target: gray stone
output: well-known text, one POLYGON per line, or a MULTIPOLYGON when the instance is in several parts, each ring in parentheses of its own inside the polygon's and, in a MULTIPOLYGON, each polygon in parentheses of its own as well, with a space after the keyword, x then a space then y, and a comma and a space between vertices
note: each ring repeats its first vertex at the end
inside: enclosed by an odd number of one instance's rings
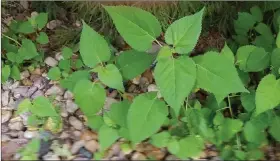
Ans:
POLYGON ((64 98, 60 95, 57 95, 55 98, 56 101, 62 101, 63 99, 64 98))
POLYGON ((58 20, 53 20, 49 22, 48 21, 47 28, 51 30, 52 30, 62 25, 62 21, 58 20))
POLYGON ((38 89, 38 87, 34 86, 33 86, 29 88, 27 93, 27 97, 31 97, 38 89))
POLYGON ((59 61, 63 59, 62 53, 60 52, 59 52, 55 54, 55 59, 59 61))
POLYGON ((94 153, 99 149, 99 145, 97 141, 93 140, 89 141, 86 142, 84 147, 89 151, 93 153, 94 153))
POLYGON ((38 131, 25 131, 24 134, 24 138, 31 139, 37 136, 38 136, 38 131))
POLYGON ((12 140, 11 139, 11 137, 7 135, 3 134, 1 136, 1 141, 4 142, 12 140))
POLYGON ((49 152, 41 158, 43 158, 43 160, 60 160, 59 156, 56 154, 52 152, 49 152))
POLYGON ((33 86, 37 87, 39 89, 43 89, 46 85, 47 81, 46 78, 42 77, 38 77, 34 79, 34 81, 33 86))
POLYGON ((71 91, 67 90, 64 94, 64 99, 73 99, 73 93, 71 91))
POLYGON ((71 100, 67 100, 66 103, 66 108, 67 112, 72 113, 73 113, 78 109, 78 105, 77 105, 71 100))
POLYGON ((13 83, 13 81, 11 80, 7 80, 6 82, 2 84, 2 89, 5 90, 9 90, 13 83))
POLYGON ((1 124, 1 133, 4 134, 2 133, 6 133, 10 130, 9 129, 7 124, 1 124))
POLYGON ((82 130, 84 126, 83 125, 83 124, 80 120, 73 116, 70 116, 69 121, 70 125, 72 125, 75 129, 80 130, 82 130))
POLYGON ((63 95, 64 91, 62 88, 56 85, 53 85, 52 87, 48 89, 45 93, 45 95, 63 95))
POLYGON ((9 121, 12 115, 12 112, 7 110, 2 110, 1 113, 1 123, 5 123, 5 122, 9 121))
POLYGON ((22 119, 23 124, 25 125, 29 124, 27 123, 28 121, 28 117, 32 114, 29 112, 23 112, 25 113, 21 113, 20 116, 22 119))
POLYGON ((22 72, 21 71, 20 76, 21 80, 28 78, 30 75, 30 73, 26 70, 22 72))
POLYGON ((11 122, 8 124, 9 128, 9 129, 13 130, 17 130, 18 131, 22 130, 24 126, 23 127, 23 123, 18 121, 19 122, 11 122))
POLYGON ((2 106, 7 106, 9 102, 9 91, 4 91, 2 94, 1 100, 2 106))
POLYGON ((37 90, 31 97, 33 99, 34 99, 40 96, 44 96, 44 94, 41 90, 37 90))
POLYGON ((13 83, 9 88, 11 90, 15 89, 19 87, 20 83, 21 82, 17 81, 13 83))
POLYGON ((47 57, 44 62, 49 66, 54 67, 58 65, 58 61, 55 59, 51 57, 47 57))
POLYGON ((25 97, 29 96, 27 95, 28 91, 29 88, 25 86, 21 86, 19 87, 12 90, 12 91, 14 94, 15 95, 19 94, 24 97, 25 97))
POLYGON ((60 115, 63 117, 68 117, 68 113, 66 109, 66 108, 65 104, 64 106, 60 106, 60 115))
POLYGON ((85 141, 84 140, 80 140, 78 141, 77 141, 73 144, 71 148, 71 152, 72 154, 76 154, 78 152, 80 148, 84 147, 85 143, 85 141))
POLYGON ((144 154, 137 152, 136 152, 132 155, 131 160, 146 160, 147 158, 144 154))

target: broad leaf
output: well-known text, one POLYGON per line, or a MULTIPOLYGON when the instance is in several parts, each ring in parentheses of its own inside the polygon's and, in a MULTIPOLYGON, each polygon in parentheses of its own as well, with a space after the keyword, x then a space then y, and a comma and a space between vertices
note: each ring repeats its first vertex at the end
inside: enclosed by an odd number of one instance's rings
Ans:
POLYGON ((238 19, 236 20, 234 20, 234 27, 235 31, 238 35, 247 36, 247 32, 254 27, 254 26, 256 22, 255 18, 251 14, 244 12, 239 12, 238 15, 238 19))
POLYGON ((13 65, 11 69, 10 77, 14 79, 15 80, 20 80, 20 72, 18 66, 14 65, 13 65))
POLYGON ((279 98, 280 92, 280 79, 276 80, 275 76, 271 74, 270 74, 262 78, 262 79, 257 88, 256 93, 256 115, 257 115, 268 110, 275 108, 280 102, 280 96, 279 98))
POLYGON ((170 153, 174 154, 174 155, 178 153, 180 149, 180 145, 178 141, 176 139, 172 138, 173 139, 170 139, 167 145, 167 148, 170 153))
POLYGON ((175 49, 175 51, 181 54, 187 54, 191 52, 195 46, 197 42, 201 32, 202 24, 202 19, 204 11, 204 7, 202 10, 197 13, 196 14, 184 17, 172 23, 167 29, 165 35, 165 39, 166 43, 172 45, 175 49))
POLYGON ((276 141, 280 142, 280 127, 279 129, 280 121, 280 117, 278 116, 274 118, 272 123, 269 129, 269 132, 276 141))
POLYGON ((158 130, 164 122, 165 121, 168 114, 168 109, 164 102, 157 99, 157 94, 154 92, 150 92, 152 93, 148 93, 142 94, 136 97, 131 105, 129 110, 128 112, 127 121, 130 138, 133 143, 137 143, 147 138, 157 132, 158 130))
POLYGON ((23 39, 22 41, 22 45, 20 49, 18 51, 18 55, 19 53, 21 57, 22 56, 23 58, 28 60, 33 58, 38 55, 38 53, 35 45, 31 40, 27 39, 23 39))
POLYGON ((170 139, 171 139, 171 135, 168 132, 164 131, 153 135, 151 138, 150 143, 155 146, 159 148, 162 148, 167 146, 170 139))
POLYGON ((109 147, 119 138, 118 134, 116 130, 111 128, 104 124, 99 130, 98 133, 98 140, 100 144, 100 149, 101 151, 105 150, 109 147))
POLYGON ((219 126, 219 130, 217 131, 217 135, 218 139, 220 139, 222 141, 226 141, 224 142, 229 141, 234 137, 236 133, 242 130, 243 123, 239 120, 226 118, 227 119, 223 119, 223 121, 221 125, 219 126))
POLYGON ((190 157, 198 157, 203 150, 204 146, 204 144, 203 139, 197 136, 196 136, 190 135, 192 136, 189 136, 180 140, 179 143, 180 148, 177 154, 174 154, 181 159, 186 159, 190 157))
POLYGON ((254 91, 249 92, 251 93, 242 93, 241 95, 241 99, 240 97, 242 105, 245 109, 246 111, 250 112, 254 110, 256 108, 255 99, 256 92, 254 91))
POLYGON ((225 44, 221 52, 221 54, 231 61, 233 64, 235 62, 235 58, 233 53, 226 43, 225 44))
POLYGON ((157 60, 161 59, 164 58, 162 59, 172 56, 172 49, 168 46, 163 46, 158 53, 157 58, 157 60))
POLYGON ((49 41, 47 34, 44 32, 40 32, 38 37, 36 39, 37 42, 41 44, 47 44, 49 41))
POLYGON ((244 92, 248 92, 243 85, 239 77, 235 67, 233 63, 228 59, 226 57, 222 56, 215 52, 209 52, 205 54, 204 55, 195 57, 194 60, 197 66, 197 86, 206 90, 214 94, 219 104, 228 94, 233 93, 244 92))
POLYGON ((87 116, 87 126, 88 126, 95 131, 98 131, 102 126, 104 124, 103 117, 98 115, 94 115, 96 116, 87 116))
POLYGON ((279 75, 280 63, 280 48, 275 48, 272 53, 271 55, 271 59, 272 73, 276 76, 278 77, 280 74, 279 75))
POLYGON ((120 56, 117 57, 117 65, 119 68, 124 78, 125 79, 129 80, 132 79, 141 74, 152 64, 154 58, 153 57, 153 56, 145 52, 141 52, 134 50, 129 50, 121 53, 120 56))
POLYGON ((109 64, 104 67, 100 68, 100 70, 98 72, 98 78, 99 78, 101 82, 110 87, 113 88, 117 89, 121 91, 124 91, 124 89, 122 77, 120 72, 116 66, 112 64, 109 64))
POLYGON ((263 14, 260 8, 261 7, 256 6, 252 6, 254 7, 250 8, 250 11, 253 16, 254 17, 256 21, 261 22, 263 19, 263 14))
POLYGON ((62 50, 62 55, 64 59, 70 59, 73 53, 72 49, 68 47, 64 47, 62 50))
POLYGON ((11 69, 9 65, 4 65, 6 66, 2 67, 1 76, 1 81, 2 83, 7 81, 10 75, 11 71, 11 69))
POLYGON ((7 55, 8 60, 14 63, 22 63, 22 62, 24 58, 23 59, 22 55, 13 53, 14 52, 9 52, 5 55, 7 55))
POLYGON ((52 80, 59 80, 61 76, 61 72, 59 68, 57 67, 52 67, 48 72, 48 77, 52 80))
POLYGON ((60 60, 58 65, 60 69, 65 70, 63 71, 69 72, 71 68, 71 60, 67 59, 65 60, 60 60))
POLYGON ((110 58, 110 50, 107 43, 105 39, 95 31, 83 21, 83 27, 80 40, 80 53, 83 61, 86 66, 91 67, 95 67, 97 64, 108 61, 110 58))
POLYGON ((33 104, 30 108, 30 111, 34 114, 40 117, 57 116, 58 116, 58 115, 55 109, 51 103, 46 97, 40 96, 38 97, 37 97, 33 100, 33 104))
POLYGON ((267 42, 272 43, 273 43, 274 39, 273 33, 272 32, 269 26, 263 23, 258 23, 258 24, 255 28, 256 31, 264 37, 267 42))
POLYGON ((179 113, 179 111, 185 99, 191 91, 193 89, 196 79, 196 72, 195 65, 192 59, 191 59, 187 57, 181 57, 177 59, 171 57, 169 58, 159 60, 157 65, 155 69, 154 75, 156 83, 158 86, 162 95, 167 103, 173 108, 177 116, 179 113))
POLYGON ((75 101, 85 115, 91 117, 89 116, 94 116, 103 106, 105 102, 106 94, 104 89, 100 84, 92 82, 88 80, 83 79, 78 82, 77 83, 75 87, 73 92, 75 99, 75 101))
POLYGON ((280 32, 278 32, 276 39, 276 44, 277 48, 280 48, 280 32))
POLYGON ((152 42, 160 35, 161 31, 161 27, 159 21, 150 13, 141 9, 135 7, 121 6, 104 6, 105 9, 109 14, 112 19, 117 29, 120 34, 129 45, 133 48, 139 51, 145 51, 151 48, 152 46, 152 42))
POLYGON ((266 138, 265 131, 259 126, 257 125, 259 124, 255 124, 250 121, 245 124, 243 133, 245 137, 245 139, 249 142, 251 142, 257 144, 261 144, 266 138))
POLYGON ((26 34, 34 33, 35 31, 32 25, 29 21, 27 21, 19 23, 19 25, 17 29, 17 33, 18 32, 26 34))
POLYGON ((115 123, 123 127, 127 127, 127 121, 126 123, 127 114, 129 109, 130 103, 126 100, 124 100, 124 101, 116 103, 113 103, 110 108, 110 111, 107 112, 108 117, 115 123))
POLYGON ((48 13, 40 13, 36 16, 35 21, 39 30, 42 30, 40 29, 44 28, 48 21, 48 13))
POLYGON ((90 75, 88 71, 82 70, 78 71, 77 71, 73 73, 68 77, 65 79, 60 81, 61 86, 64 88, 66 88, 73 92, 75 86, 78 81, 85 79, 85 80, 89 80, 90 75))
POLYGON ((19 103, 16 113, 18 115, 28 111, 29 109, 32 105, 31 101, 29 99, 25 99, 19 103))
POLYGON ((247 72, 256 72, 261 71, 268 67, 269 65, 270 59, 270 55, 262 48, 250 45, 246 45, 248 46, 243 46, 238 49, 237 54, 237 63, 239 64, 239 68, 244 71, 247 72))

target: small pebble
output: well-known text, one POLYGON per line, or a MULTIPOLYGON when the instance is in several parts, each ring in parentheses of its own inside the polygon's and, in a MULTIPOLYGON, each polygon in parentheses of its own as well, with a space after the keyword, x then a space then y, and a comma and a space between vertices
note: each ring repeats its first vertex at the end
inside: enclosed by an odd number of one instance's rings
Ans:
POLYGON ((48 153, 42 157, 44 161, 45 160, 60 160, 59 156, 58 156, 54 153, 52 152, 50 152, 48 153))
POLYGON ((15 82, 10 86, 9 87, 10 90, 12 90, 18 87, 19 87, 20 83, 21 82, 17 81, 15 82))
POLYGON ((77 141, 73 144, 71 148, 71 152, 72 154, 76 154, 80 149, 80 148, 84 147, 85 143, 85 141, 84 140, 80 140, 78 141, 77 141))
POLYGON ((97 141, 93 140, 89 141, 88 140, 85 144, 85 148, 89 151, 93 153, 97 151, 99 149, 99 145, 97 141))
POLYGON ((1 113, 2 111, 1 116, 1 123, 4 123, 10 120, 11 116, 12 116, 12 112, 7 110, 2 110, 1 113))
POLYGON ((42 73, 40 68, 37 68, 31 71, 32 76, 33 75, 41 75, 42 73))
POLYGON ((51 57, 47 57, 44 62, 49 66, 51 67, 55 67, 58 63, 59 62, 55 59, 51 57))
POLYGON ((27 93, 27 97, 30 97, 39 89, 35 86, 33 86, 29 88, 27 93))
POLYGON ((78 105, 77 105, 71 100, 67 100, 66 103, 66 108, 67 112, 72 113, 73 113, 78 109, 78 105))
POLYGON ((18 130, 18 131, 22 130, 24 126, 23 125, 22 121, 20 117, 16 117, 16 118, 11 119, 8 125, 11 130, 18 130))
POLYGON ((141 83, 140 82, 141 75, 140 75, 136 77, 132 80, 132 83, 137 85, 141 83))
POLYGON ((68 100, 73 99, 73 93, 71 91, 67 90, 64 94, 64 99, 70 99, 68 100))
POLYGON ((64 59, 63 58, 63 57, 61 52, 59 52, 55 54, 55 59, 59 61, 64 59))
POLYGON ((9 91, 4 91, 2 94, 1 100, 2 106, 7 106, 9 102, 9 91))
POLYGON ((20 73, 21 80, 28 78, 30 76, 30 72, 29 74, 28 70, 26 70, 20 73))
POLYGON ((53 85, 52 87, 48 89, 45 93, 45 95, 63 95, 64 91, 62 88, 56 85, 53 85))
POLYGON ((44 96, 44 94, 41 90, 37 90, 31 97, 32 99, 36 99, 35 98, 40 96, 44 96))
POLYGON ((29 88, 25 86, 21 86, 19 87, 14 89, 11 91, 15 94, 13 95, 17 94, 20 94, 22 96, 27 97, 28 90, 29 88))
POLYGON ((53 20, 47 23, 47 28, 51 30, 52 30, 62 25, 62 21, 58 20, 53 20))
POLYGON ((36 131, 25 131, 24 134, 24 138, 31 139, 37 136, 38 136, 38 132, 36 131))
POLYGON ((69 122, 74 128, 78 130, 82 130, 83 128, 83 124, 80 120, 73 116, 71 116, 70 115, 69 122))
POLYGON ((136 152, 132 155, 131 160, 146 160, 147 158, 144 154, 137 152, 136 152))
POLYGON ((80 139, 83 140, 87 141, 92 140, 97 140, 98 139, 98 135, 95 133, 89 130, 84 130, 81 135, 80 139))

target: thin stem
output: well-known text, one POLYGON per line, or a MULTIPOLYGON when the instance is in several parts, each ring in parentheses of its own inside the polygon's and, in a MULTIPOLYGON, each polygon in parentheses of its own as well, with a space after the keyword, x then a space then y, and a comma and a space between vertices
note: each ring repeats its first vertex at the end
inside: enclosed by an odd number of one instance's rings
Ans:
MULTIPOLYGON (((228 95, 227 99, 228 97, 228 104, 230 112, 231 118, 233 118, 233 114, 231 105, 230 96, 228 95)), ((239 150, 241 150, 241 146, 240 139, 237 133, 236 135, 236 143, 239 150)))
POLYGON ((16 40, 2 33, 2 37, 3 36, 11 40, 20 46, 22 45, 16 40))
POLYGON ((155 41, 158 45, 162 47, 162 45, 156 38, 155 41))
POLYGON ((187 111, 189 103, 188 102, 188 96, 186 102, 185 100, 186 104, 186 111, 187 111))

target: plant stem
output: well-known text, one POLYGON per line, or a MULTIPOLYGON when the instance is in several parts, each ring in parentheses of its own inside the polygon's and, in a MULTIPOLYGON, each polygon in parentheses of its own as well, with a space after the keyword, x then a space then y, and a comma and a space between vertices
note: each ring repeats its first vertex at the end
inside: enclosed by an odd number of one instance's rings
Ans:
POLYGON ((2 37, 3 36, 14 42, 20 46, 22 45, 16 40, 2 33, 2 37))
MULTIPOLYGON (((233 114, 231 106, 230 96, 228 95, 227 99, 228 97, 228 104, 230 112, 231 118, 233 118, 233 114)), ((236 135, 236 143, 239 150, 241 150, 241 146, 240 139, 237 133, 236 135)))
POLYGON ((156 38, 155 41, 158 45, 162 47, 162 45, 156 38))

